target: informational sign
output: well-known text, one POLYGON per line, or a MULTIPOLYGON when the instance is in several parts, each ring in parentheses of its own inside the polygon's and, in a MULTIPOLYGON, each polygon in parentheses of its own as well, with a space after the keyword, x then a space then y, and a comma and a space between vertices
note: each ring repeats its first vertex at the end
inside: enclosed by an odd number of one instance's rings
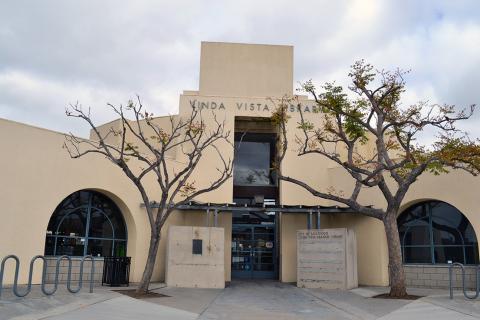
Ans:
POLYGON ((357 265, 356 244, 355 235, 353 230, 341 229, 325 229, 303 230, 297 231, 297 286, 307 288, 344 289, 350 289, 358 286, 357 273, 357 265))

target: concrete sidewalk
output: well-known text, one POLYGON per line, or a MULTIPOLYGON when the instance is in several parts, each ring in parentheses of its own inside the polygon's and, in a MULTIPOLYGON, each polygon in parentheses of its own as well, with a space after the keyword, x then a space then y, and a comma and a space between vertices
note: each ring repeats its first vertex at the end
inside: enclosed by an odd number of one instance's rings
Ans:
POLYGON ((270 319, 277 320, 300 319, 319 319, 342 320, 347 319, 378 320, 416 319, 453 320, 480 319, 480 301, 466 300, 459 292, 452 301, 445 290, 410 289, 409 293, 426 296, 414 301, 371 298, 377 294, 386 292, 388 288, 376 287, 364 287, 348 291, 309 289, 302 289, 295 286, 274 281, 234 281, 226 289, 201 289, 169 288, 158 285, 152 290, 168 296, 139 300, 128 297, 104 288, 97 288, 93 295, 86 292, 73 295, 61 289, 55 296, 45 297, 34 289, 33 295, 25 299, 4 296, 0 303, 0 320, 12 319, 23 320, 49 319, 53 320, 100 319, 104 320, 139 319, 143 320, 158 319, 186 320, 191 319, 270 319))
POLYGON ((404 320, 406 319, 411 320, 415 319, 430 320, 471 320, 480 318, 468 314, 462 313, 439 306, 422 300, 418 300, 411 303, 382 317, 378 318, 380 320, 404 320))
POLYGON ((451 320, 480 319, 480 301, 465 299, 460 292, 456 292, 453 300, 450 300, 446 290, 431 289, 409 288, 408 293, 424 297, 417 300, 405 300, 385 299, 371 298, 375 295, 388 292, 388 288, 380 287, 365 287, 355 289, 348 291, 320 290, 304 289, 310 292, 321 300, 330 304, 334 307, 343 310, 351 315, 353 319, 372 320, 376 319, 387 320, 391 320, 406 319, 411 320, 420 319, 451 320))
POLYGON ((46 318, 52 320, 80 320, 91 319, 114 320, 130 320, 134 319, 149 320, 193 320, 198 318, 198 314, 164 306, 157 304, 136 299, 125 296, 121 296, 102 302, 59 315, 46 318))

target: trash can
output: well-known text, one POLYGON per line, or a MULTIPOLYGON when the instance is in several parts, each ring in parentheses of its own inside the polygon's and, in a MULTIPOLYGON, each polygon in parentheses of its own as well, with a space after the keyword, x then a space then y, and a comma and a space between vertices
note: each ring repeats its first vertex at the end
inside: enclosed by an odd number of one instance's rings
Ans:
POLYGON ((130 269, 131 257, 116 257, 112 256, 110 257, 104 257, 104 261, 102 281, 102 285, 106 284, 113 287, 122 286, 129 286, 129 273, 130 269))

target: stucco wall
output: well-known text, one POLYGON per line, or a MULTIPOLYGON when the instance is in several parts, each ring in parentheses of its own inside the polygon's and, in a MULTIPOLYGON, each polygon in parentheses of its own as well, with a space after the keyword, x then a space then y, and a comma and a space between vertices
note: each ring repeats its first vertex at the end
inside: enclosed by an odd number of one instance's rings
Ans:
MULTIPOLYGON (((48 222, 57 205, 70 194, 79 190, 88 189, 99 191, 111 198, 120 207, 127 226, 128 238, 127 254, 132 257, 131 282, 139 281, 145 260, 149 241, 148 223, 144 209, 140 207, 141 199, 137 191, 118 168, 102 157, 90 156, 75 160, 70 159, 67 153, 62 147, 65 140, 63 134, 6 120, 0 119, 0 149, 8 151, 9 156, 0 157, 1 178, 0 185, 0 203, 2 203, 0 231, 0 257, 15 253, 21 259, 20 282, 25 282, 28 272, 27 264, 33 256, 44 253, 45 238, 48 222)), ((5 283, 13 282, 13 262, 8 262, 5 283)), ((154 280, 163 279, 163 270, 160 263, 155 271, 154 280)), ((37 263, 34 278, 35 283, 39 281, 41 264, 37 263)), ((152 184, 150 191, 155 193, 155 186, 152 184)), ((176 220, 174 215, 172 221, 176 220)))
POLYGON ((297 230, 302 230, 307 228, 307 215, 282 213, 280 220, 280 262, 280 270, 279 279, 283 282, 296 282, 297 272, 296 268, 297 260, 297 230))
POLYGON ((241 97, 264 97, 275 96, 280 97, 286 94, 292 95, 293 73, 293 47, 281 45, 263 45, 208 42, 202 42, 201 49, 200 80, 199 88, 200 94, 208 96, 215 95, 227 95, 241 97))

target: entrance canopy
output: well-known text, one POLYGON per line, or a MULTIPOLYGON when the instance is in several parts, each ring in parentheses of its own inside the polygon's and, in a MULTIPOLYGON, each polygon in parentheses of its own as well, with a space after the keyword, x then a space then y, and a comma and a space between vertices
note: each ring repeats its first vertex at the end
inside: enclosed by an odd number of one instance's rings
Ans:
MULTIPOLYGON (((265 213, 288 213, 305 214, 309 216, 308 223, 308 228, 312 228, 312 218, 313 214, 316 214, 318 218, 321 213, 354 213, 355 211, 348 207, 332 206, 324 206, 318 205, 314 206, 298 205, 270 205, 266 204, 252 205, 247 205, 232 203, 205 203, 192 201, 186 204, 180 205, 176 208, 179 210, 202 211, 206 211, 207 220, 211 211, 214 215, 215 226, 217 223, 217 215, 222 212, 247 212, 254 213, 252 212, 265 213)), ((159 204, 157 202, 153 202, 149 205, 153 208, 158 208, 159 204)), ((320 219, 317 219, 317 228, 320 228, 320 219)))
MULTIPOLYGON (((254 205, 241 205, 234 203, 205 203, 192 201, 187 204, 180 205, 176 208, 179 210, 216 210, 219 212, 240 211, 261 212, 271 212, 294 213, 307 213, 320 211, 322 213, 354 213, 355 211, 347 207, 333 206, 325 206, 317 205, 313 206, 299 205, 268 205, 264 204, 254 205)), ((159 204, 155 201, 150 204, 152 208, 158 208, 159 204)), ((141 206, 145 206, 142 203, 141 206)))

